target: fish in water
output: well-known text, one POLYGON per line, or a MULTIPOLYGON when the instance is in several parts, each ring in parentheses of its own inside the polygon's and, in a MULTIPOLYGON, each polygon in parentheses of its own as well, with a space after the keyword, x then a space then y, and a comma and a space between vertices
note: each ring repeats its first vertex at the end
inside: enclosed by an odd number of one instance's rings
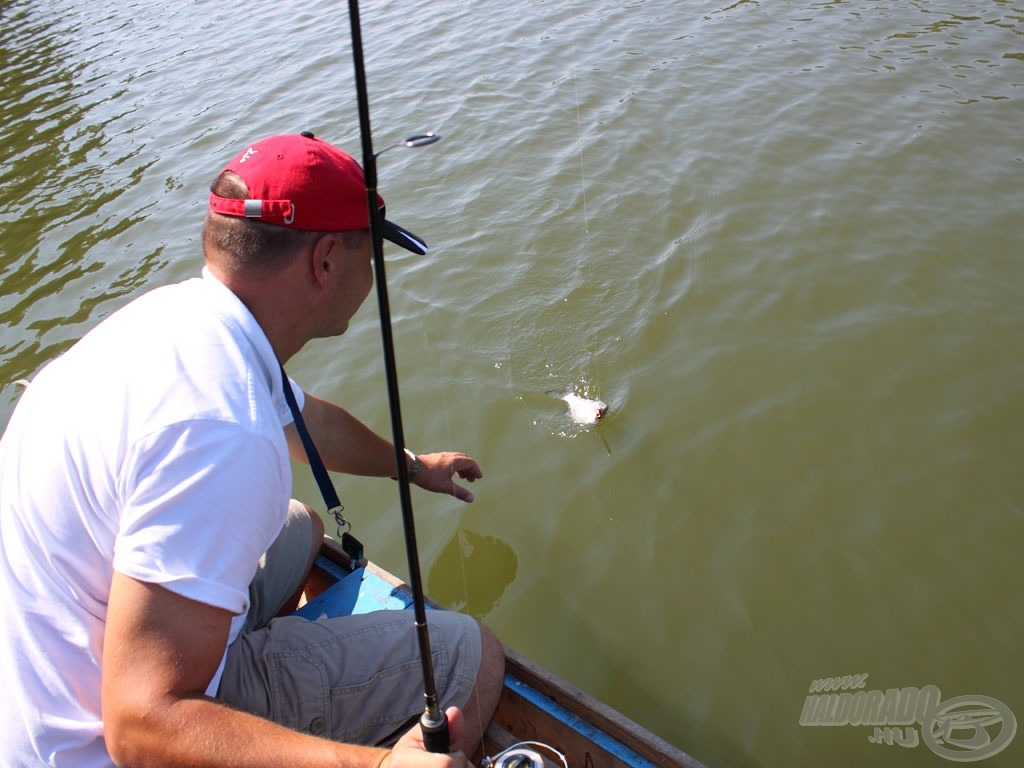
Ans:
POLYGON ((599 399, 584 398, 572 391, 565 393, 549 392, 549 394, 567 403, 571 419, 577 424, 586 426, 595 424, 606 415, 608 408, 607 404, 599 399))

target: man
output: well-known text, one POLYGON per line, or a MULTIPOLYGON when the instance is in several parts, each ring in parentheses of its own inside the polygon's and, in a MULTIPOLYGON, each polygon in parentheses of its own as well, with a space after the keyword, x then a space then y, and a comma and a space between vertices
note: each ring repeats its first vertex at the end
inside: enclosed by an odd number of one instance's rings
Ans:
MULTIPOLYGON (((5 610, 0 642, 0 765, 129 765, 463 766, 466 756, 426 754, 417 727, 403 734, 423 708, 418 653, 409 617, 386 612, 312 623, 291 615, 266 623, 293 604, 324 531, 317 515, 290 499, 292 456, 305 459, 284 395, 283 364, 312 339, 341 334, 373 285, 363 172, 351 157, 308 133, 267 138, 242 151, 214 181, 203 237, 204 277, 152 291, 115 313, 39 373, 23 395, 0 442, 0 597, 5 610)), ((502 649, 490 633, 465 616, 431 611, 431 637, 439 696, 450 709, 453 746, 471 755, 496 705, 502 678, 502 649)), ((289 380, 310 432, 329 470, 383 477, 395 475, 393 446, 336 405, 297 390, 289 380)), ((453 476, 472 482, 482 476, 477 463, 464 454, 445 452, 409 458, 416 485, 472 502, 472 495, 453 476)), ((423 253, 415 236, 386 221, 385 237, 423 253)))

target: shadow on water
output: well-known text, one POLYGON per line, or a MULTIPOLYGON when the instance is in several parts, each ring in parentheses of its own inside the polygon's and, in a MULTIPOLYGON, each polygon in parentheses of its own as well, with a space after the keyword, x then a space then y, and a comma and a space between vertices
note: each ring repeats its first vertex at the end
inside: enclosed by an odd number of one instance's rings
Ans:
POLYGON ((508 544, 492 536, 477 533, 459 527, 445 546, 430 571, 428 591, 432 598, 444 605, 482 620, 498 605, 507 587, 514 581, 518 568, 518 557, 508 544))

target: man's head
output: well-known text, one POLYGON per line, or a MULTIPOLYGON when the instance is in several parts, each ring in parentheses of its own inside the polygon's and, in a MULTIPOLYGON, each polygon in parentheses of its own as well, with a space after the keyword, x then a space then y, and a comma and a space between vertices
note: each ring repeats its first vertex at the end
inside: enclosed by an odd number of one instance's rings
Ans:
MULTIPOLYGON (((304 250, 324 234, 363 231, 370 227, 363 170, 351 156, 308 132, 297 134, 273 136, 250 145, 223 168, 211 187, 208 215, 203 237, 207 257, 219 258, 231 270, 252 270, 268 276, 286 265, 296 254, 304 250)), ((421 239, 391 222, 383 220, 383 237, 415 253, 425 253, 427 248, 421 239)), ((377 202, 383 212, 384 200, 378 196, 377 202)))
MULTIPOLYGON (((362 169, 351 156, 308 133, 270 137, 247 147, 222 170, 212 185, 202 241, 208 268, 244 302, 261 326, 283 361, 311 339, 343 333, 372 286, 371 249, 365 182, 362 169)), ((411 251, 424 254, 427 248, 418 237, 385 220, 382 235, 411 251)), ((378 195, 377 204, 383 209, 383 201, 378 195)))

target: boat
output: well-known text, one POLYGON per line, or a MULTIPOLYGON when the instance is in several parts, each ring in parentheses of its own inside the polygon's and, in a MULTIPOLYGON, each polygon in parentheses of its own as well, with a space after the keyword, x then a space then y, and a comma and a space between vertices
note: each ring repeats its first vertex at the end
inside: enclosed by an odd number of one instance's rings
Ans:
MULTIPOLYGON (((505 648, 506 673, 502 694, 494 717, 484 737, 483 756, 477 764, 523 768, 540 765, 567 768, 704 768, 702 763, 576 687, 563 680, 513 650, 505 648)), ((335 539, 327 536, 306 584, 306 602, 295 613, 309 619, 364 613, 376 610, 412 610, 412 590, 397 577, 366 559, 355 560, 335 539)), ((428 609, 445 610, 427 598, 428 609)))

